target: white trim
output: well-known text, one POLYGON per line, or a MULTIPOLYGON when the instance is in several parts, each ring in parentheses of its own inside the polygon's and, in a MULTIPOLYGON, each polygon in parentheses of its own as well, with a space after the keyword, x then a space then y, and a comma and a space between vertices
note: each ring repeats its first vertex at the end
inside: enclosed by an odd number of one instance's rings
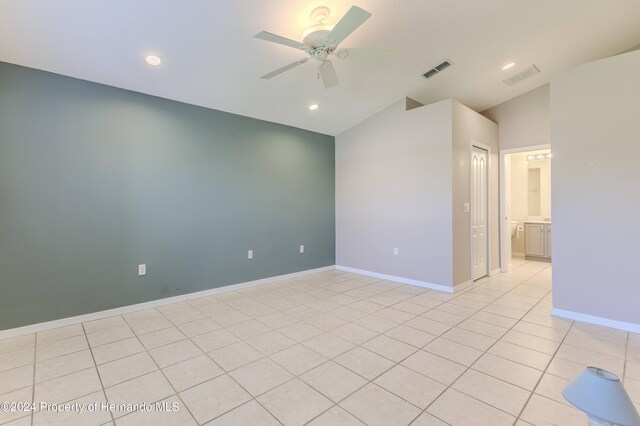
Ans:
POLYGON ((336 265, 335 268, 337 270, 359 274, 402 283, 431 289, 449 293, 453 293, 460 290, 460 285, 454 287, 422 281, 401 277, 384 274, 340 265, 336 265))
POLYGON ((247 288, 269 283, 284 279, 307 275, 336 269, 335 265, 329 266, 277 276, 224 286, 206 290, 140 303, 92 313, 76 316, 9 329, 0 330, 0 340, 74 324, 120 315, 131 312, 165 305, 215 294, 247 288))
POLYGON ((606 318, 571 311, 554 308, 552 308, 551 315, 572 320, 588 323, 605 327, 612 328, 635 333, 640 333, 640 324, 619 321, 606 318))
POLYGON ((500 264, 501 272, 509 272, 509 254, 507 248, 507 238, 511 238, 510 223, 506 223, 511 220, 505 216, 507 216, 506 209, 505 191, 506 177, 504 172, 505 166, 505 158, 507 154, 547 149, 551 149, 551 144, 546 144, 542 145, 536 145, 532 146, 502 149, 499 150, 500 160, 499 178, 500 204, 499 228, 500 248, 500 264))

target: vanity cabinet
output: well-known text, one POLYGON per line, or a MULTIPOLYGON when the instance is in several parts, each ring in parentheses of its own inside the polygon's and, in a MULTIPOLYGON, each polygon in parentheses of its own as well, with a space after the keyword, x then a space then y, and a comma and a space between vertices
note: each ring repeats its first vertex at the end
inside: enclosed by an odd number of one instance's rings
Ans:
POLYGON ((551 261, 551 223, 535 222, 525 222, 525 256, 527 260, 551 261))

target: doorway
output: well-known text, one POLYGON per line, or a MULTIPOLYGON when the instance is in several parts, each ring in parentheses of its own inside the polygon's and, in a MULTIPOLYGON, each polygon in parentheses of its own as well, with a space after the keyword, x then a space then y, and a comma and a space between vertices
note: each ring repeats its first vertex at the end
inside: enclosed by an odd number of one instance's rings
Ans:
POLYGON ((472 145, 471 170, 471 192, 470 196, 471 202, 471 240, 472 280, 475 281, 489 274, 488 249, 488 151, 480 147, 472 145))
POLYGON ((552 156, 549 145, 500 150, 500 258, 501 271, 506 272, 524 261, 551 261, 551 180, 550 164, 552 156))

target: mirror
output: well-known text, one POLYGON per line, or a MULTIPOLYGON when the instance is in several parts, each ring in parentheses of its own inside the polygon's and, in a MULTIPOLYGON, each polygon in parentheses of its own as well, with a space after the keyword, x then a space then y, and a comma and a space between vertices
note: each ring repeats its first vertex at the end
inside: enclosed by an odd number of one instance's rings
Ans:
POLYGON ((540 168, 528 168, 528 216, 542 216, 541 211, 541 199, 540 176, 540 168))
POLYGON ((551 218, 551 189, 550 185, 551 179, 551 164, 549 158, 544 160, 528 161, 527 181, 528 196, 527 200, 528 208, 528 216, 547 218, 551 218))

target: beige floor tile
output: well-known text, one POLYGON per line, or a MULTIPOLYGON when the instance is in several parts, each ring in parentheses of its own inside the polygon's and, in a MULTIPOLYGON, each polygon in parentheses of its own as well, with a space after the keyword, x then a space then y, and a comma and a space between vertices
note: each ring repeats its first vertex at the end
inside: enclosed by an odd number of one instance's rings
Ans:
POLYGON ((465 366, 421 350, 412 355, 401 363, 404 366, 442 383, 448 385, 452 383, 466 370, 465 366))
POLYGON ((168 320, 162 316, 154 317, 139 321, 129 321, 129 325, 135 334, 140 335, 163 329, 175 326, 168 320))
POLYGON ((254 397, 262 394, 280 385, 295 377, 267 357, 239 368, 229 373, 236 381, 254 397))
POLYGON ((490 324, 496 326, 508 329, 514 326, 518 322, 515 319, 483 311, 480 311, 473 315, 471 319, 490 324))
POLYGON ((494 426, 507 425, 511 426, 515 421, 515 417, 460 392, 450 388, 427 409, 427 412, 446 422, 453 426, 465 426, 469 425, 480 426, 494 426))
POLYGON ((464 329, 456 327, 444 333, 441 337, 479 350, 484 352, 492 345, 496 342, 496 339, 474 332, 464 329))
POLYGON ((629 378, 640 381, 640 362, 636 362, 628 360, 627 359, 625 370, 625 378, 629 378))
POLYGON ((35 385, 34 399, 37 405, 41 402, 52 403, 59 403, 69 401, 101 390, 102 388, 97 372, 95 368, 91 368, 77 372, 35 385))
POLYGON ((87 334, 86 338, 91 346, 94 347, 110 343, 132 337, 134 337, 133 331, 126 325, 117 326, 101 330, 91 333, 87 334))
POLYGON ((624 366, 624 360, 610 355, 603 354, 585 349, 563 344, 557 352, 556 357, 585 365, 595 365, 601 368, 611 371, 620 376, 623 374, 624 366))
POLYGON ((546 372, 554 375, 568 380, 572 380, 582 373, 588 365, 575 362, 556 357, 551 361, 548 368, 546 372))
POLYGON ((377 333, 383 333, 397 326, 398 324, 397 322, 384 318, 378 315, 378 311, 376 313, 366 316, 355 321, 354 324, 364 327, 373 331, 377 333))
POLYGON ((292 339, 300 343, 322 334, 324 333, 324 331, 310 324, 303 322, 299 322, 280 328, 278 331, 283 334, 292 339))
POLYGON ((327 361, 327 358, 308 348, 302 345, 296 345, 291 347, 270 356, 271 359, 293 374, 297 376, 306 372, 327 361))
POLYGON ((334 406, 307 424, 309 426, 365 426, 364 424, 339 406, 334 406))
POLYGON ((92 412, 87 409, 88 406, 96 404, 102 405, 106 400, 104 393, 102 390, 96 392, 68 402, 70 404, 77 404, 85 409, 79 410, 60 411, 42 410, 33 414, 33 426, 43 425, 52 426, 81 426, 102 425, 111 421, 111 416, 108 410, 103 410, 99 409, 92 412))
POLYGON ((534 394, 529 401, 521 416, 522 420, 526 421, 534 425, 546 425, 579 426, 584 426, 587 422, 586 415, 576 409, 549 399, 539 395, 534 394))
POLYGON ((246 340, 249 344, 260 352, 265 355, 270 355, 292 346, 296 344, 296 341, 277 331, 273 331, 271 332, 265 333, 246 340))
POLYGON ((264 355, 248 344, 244 342, 240 342, 209 352, 208 355, 220 366, 227 371, 230 371, 259 359, 263 357, 264 355))
POLYGON ((83 336, 77 336, 66 339, 60 340, 37 346, 36 351, 36 362, 42 361, 56 357, 87 349, 88 349, 87 339, 83 336))
POLYGON ((144 347, 137 338, 133 337, 131 338, 96 347, 92 349, 95 362, 99 365, 145 351, 144 347))
POLYGON ((562 391, 571 381, 551 374, 544 374, 538 385, 535 390, 535 393, 563 404, 570 405, 564 398, 561 393, 562 391))
MULTIPOLYGON (((152 403, 162 400, 169 397, 174 394, 174 390, 159 370, 146 375, 132 379, 111 387, 105 389, 106 398, 110 404, 115 404, 119 406, 126 406, 127 404, 152 403)), ((114 417, 120 417, 130 413, 125 409, 121 410, 113 410, 114 417)))
POLYGON ((456 326, 467 319, 467 317, 463 316, 456 315, 449 312, 443 311, 436 308, 426 312, 420 316, 423 318, 432 320, 437 322, 446 324, 452 327, 456 326))
POLYGON ((34 347, 27 347, 19 350, 4 352, 0 352, 0 372, 28 365, 32 365, 35 360, 35 351, 34 347))
POLYGON ((538 381, 542 375, 542 371, 527 366, 513 361, 486 353, 472 365, 473 369, 528 390, 532 391, 535 387, 538 381))
POLYGON ((35 347, 35 334, 34 333, 28 334, 22 336, 4 339, 0 339, 0 353, 12 352, 18 350, 35 347))
POLYGON ((187 406, 197 422, 201 424, 209 421, 251 400, 251 396, 228 375, 223 375, 186 390, 180 393, 181 398, 187 406))
MULTIPOLYGON (((31 404, 33 401, 32 397, 33 395, 33 387, 31 386, 2 394, 0 394, 0 402, 9 402, 31 404)), ((5 410, 0 410, 0 422, 3 426, 7 423, 20 418, 29 418, 29 426, 31 426, 29 412, 5 410)))
POLYGON ((33 366, 28 365, 26 366, 20 367, 0 372, 0 394, 2 394, 33 385, 33 366))
POLYGON ((204 382, 221 375, 224 374, 224 370, 220 367, 206 355, 201 355, 169 366, 163 369, 164 374, 176 390, 180 392, 188 388, 204 382))
POLYGON ((550 361, 551 357, 549 355, 506 342, 502 341, 499 341, 489 349, 488 353, 516 362, 541 370, 545 369, 550 361))
POLYGON ((104 330, 110 328, 121 326, 126 326, 127 324, 122 316, 112 316, 114 317, 109 317, 92 321, 86 322, 82 324, 84 329, 87 334, 93 333, 104 330))
POLYGON ((81 323, 68 326, 62 327, 40 332, 37 333, 37 344, 39 345, 48 343, 69 338, 84 335, 84 330, 81 323))
POLYGON ((260 322, 254 319, 250 319, 241 323, 233 325, 226 329, 231 332, 235 335, 244 340, 248 339, 255 336, 271 331, 271 328, 260 322))
POLYGON ((38 362, 35 367, 35 382, 38 383, 49 380, 75 372, 89 368, 94 366, 93 358, 90 350, 86 350, 38 362))
POLYGON ((162 400, 157 403, 152 411, 138 411, 117 419, 117 426, 196 426, 197 424, 180 399, 176 395, 162 400))
POLYGON ((473 397, 485 403, 515 416, 519 414, 530 396, 531 392, 485 374, 470 369, 465 372, 451 387, 465 394, 473 397))
POLYGON ((404 325, 400 325, 388 331, 384 335, 391 337, 402 342, 413 346, 417 348, 421 348, 436 338, 438 336, 404 325))
POLYGON ((356 345, 362 344, 367 341, 378 335, 378 333, 374 331, 357 324, 350 323, 336 329, 331 333, 347 341, 356 345))
POLYGON ((280 424, 270 413, 255 400, 252 400, 230 411, 206 424, 206 426, 238 426, 242 425, 269 426, 280 426, 280 424))
POLYGON ((567 330, 563 330, 523 321, 519 321, 513 328, 514 330, 549 340, 560 342, 564 339, 567 333, 567 330))
POLYGON ((191 339, 199 348, 205 352, 212 351, 232 344, 240 341, 240 339, 225 329, 219 329, 221 330, 216 330, 200 335, 196 336, 191 339))
POLYGON ((473 317, 466 320, 459 324, 456 328, 467 330, 473 332, 496 339, 501 338, 508 330, 508 328, 503 327, 495 325, 475 319, 473 317))
POLYGON ((357 347, 335 358, 334 361, 369 380, 372 380, 384 372, 392 367, 395 363, 387 359, 365 349, 361 347, 357 347))
POLYGON ((380 335, 364 343, 362 346, 363 347, 373 352, 397 363, 403 360, 418 350, 418 349, 413 346, 407 344, 386 336, 380 335))
POLYGON ((469 366, 475 362, 482 354, 483 352, 479 350, 441 337, 432 341, 423 348, 424 350, 440 356, 463 365, 469 366))
POLYGON ((374 384, 370 383, 341 402, 340 406, 366 424, 372 426, 378 425, 382 426, 403 425, 407 425, 420 414, 421 410, 405 401, 397 396, 374 384))
POLYGON ((423 409, 427 407, 432 402, 446 389, 446 386, 436 381, 400 365, 395 366, 377 378, 374 382, 385 389, 401 397, 407 401, 423 409))
POLYGON ((353 348, 355 345, 339 337, 329 333, 317 336, 302 343, 305 346, 323 355, 328 358, 333 358, 353 348))
POLYGON ((452 328, 452 325, 446 324, 433 319, 427 318, 423 315, 406 322, 405 325, 409 326, 428 333, 439 336, 440 335, 452 328))
POLYGON ((335 402, 338 402, 366 384, 367 380, 342 366, 332 361, 330 361, 315 368, 300 376, 302 380, 335 402))
POLYGON ((426 312, 432 308, 414 303, 410 300, 406 300, 392 306, 394 309, 398 310, 415 315, 420 315, 426 312))
POLYGON ((138 337, 140 341, 145 347, 148 350, 182 340, 183 340, 187 337, 177 328, 175 327, 171 327, 140 335, 138 337))
POLYGON ((161 368, 204 354, 193 342, 188 340, 184 340, 173 343, 150 350, 149 353, 161 368))
POLYGON ((127 380, 147 374, 158 369, 156 364, 148 353, 144 352, 97 366, 104 386, 109 387, 127 380))
POLYGON ((448 424, 442 421, 428 413, 425 412, 419 416, 410 426, 448 426, 448 424))
POLYGON ((306 322, 316 327, 321 329, 326 332, 337 328, 347 323, 348 322, 336 316, 331 313, 326 313, 319 315, 315 316, 305 319, 305 323, 306 322))
POLYGON ((559 343, 554 341, 538 337, 528 334, 513 330, 511 330, 501 338, 502 341, 510 343, 550 355, 554 355, 559 346, 559 343))
POLYGON ((212 320, 207 318, 181 324, 177 326, 180 331, 188 337, 192 337, 222 328, 221 326, 212 320))
POLYGON ((258 401, 285 426, 293 426, 302 425, 308 422, 332 406, 332 402, 303 382, 298 379, 294 379, 266 393, 258 398, 258 401))
POLYGON ((280 312, 276 312, 274 313, 260 317, 259 320, 262 323, 273 329, 277 329, 294 323, 298 321, 296 318, 286 315, 280 312))

